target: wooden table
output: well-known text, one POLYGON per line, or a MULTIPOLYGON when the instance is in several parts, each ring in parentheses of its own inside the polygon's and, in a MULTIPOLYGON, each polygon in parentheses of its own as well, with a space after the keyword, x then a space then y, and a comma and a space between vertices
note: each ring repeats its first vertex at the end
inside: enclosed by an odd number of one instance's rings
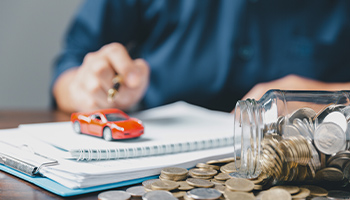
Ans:
MULTIPOLYGON (((19 199, 34 200, 71 199, 91 199, 96 200, 97 196, 100 192, 91 193, 89 194, 64 198, 51 193, 36 186, 4 172, 0 171, 0 199, 9 199, 14 200, 19 199)), ((19 111, 10 110, 6 111, 0 111, 0 129, 11 128, 16 128, 19 124, 32 123, 53 122, 66 121, 70 121, 70 115, 57 111, 47 111, 49 110, 37 111, 38 110, 32 111, 29 110, 25 111, 19 111)))

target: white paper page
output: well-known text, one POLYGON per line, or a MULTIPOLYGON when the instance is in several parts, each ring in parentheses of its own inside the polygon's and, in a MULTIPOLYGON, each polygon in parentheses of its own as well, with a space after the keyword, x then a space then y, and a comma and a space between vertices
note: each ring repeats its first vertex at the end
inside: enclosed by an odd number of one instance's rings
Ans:
POLYGON ((21 125, 20 128, 23 132, 63 150, 74 152, 80 152, 80 150, 87 150, 125 148, 130 148, 163 145, 199 141, 214 140, 220 138, 231 138, 232 142, 233 132, 233 116, 227 113, 212 111, 182 102, 176 103, 148 110, 134 115, 143 121, 145 128, 145 133, 139 138, 127 140, 122 140, 109 142, 97 137, 75 133, 70 122, 21 125))

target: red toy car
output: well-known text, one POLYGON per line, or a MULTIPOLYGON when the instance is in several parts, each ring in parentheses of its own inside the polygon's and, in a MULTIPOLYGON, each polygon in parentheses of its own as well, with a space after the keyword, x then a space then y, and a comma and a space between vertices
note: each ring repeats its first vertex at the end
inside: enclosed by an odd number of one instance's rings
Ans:
POLYGON ((96 136, 101 137, 108 141, 115 139, 127 139, 131 138, 140 137, 144 132, 144 127, 141 121, 135 118, 132 118, 123 112, 117 109, 107 109, 103 110, 99 110, 94 112, 86 113, 73 113, 71 116, 71 122, 73 123, 73 127, 74 131, 78 133, 82 133, 96 136))

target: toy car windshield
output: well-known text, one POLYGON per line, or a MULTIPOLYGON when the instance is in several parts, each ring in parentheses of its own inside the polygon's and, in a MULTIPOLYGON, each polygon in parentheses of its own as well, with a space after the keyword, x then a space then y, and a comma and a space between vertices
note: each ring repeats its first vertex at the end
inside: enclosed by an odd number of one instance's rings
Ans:
POLYGON ((107 121, 123 121, 128 119, 124 116, 120 114, 116 113, 112 113, 104 115, 106 116, 107 121))

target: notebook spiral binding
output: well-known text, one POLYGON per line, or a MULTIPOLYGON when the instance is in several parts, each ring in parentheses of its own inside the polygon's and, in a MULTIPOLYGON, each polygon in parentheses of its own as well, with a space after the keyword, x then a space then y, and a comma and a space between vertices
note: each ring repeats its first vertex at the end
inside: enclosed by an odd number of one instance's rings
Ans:
POLYGON ((226 138, 206 140, 190 142, 179 143, 173 144, 168 144, 149 146, 144 146, 128 148, 101 149, 80 149, 76 152, 71 152, 76 158, 77 161, 107 160, 114 159, 124 159, 151 156, 169 154, 179 153, 200 150, 222 147, 227 147, 225 146, 233 145, 233 137, 226 137, 226 138))

